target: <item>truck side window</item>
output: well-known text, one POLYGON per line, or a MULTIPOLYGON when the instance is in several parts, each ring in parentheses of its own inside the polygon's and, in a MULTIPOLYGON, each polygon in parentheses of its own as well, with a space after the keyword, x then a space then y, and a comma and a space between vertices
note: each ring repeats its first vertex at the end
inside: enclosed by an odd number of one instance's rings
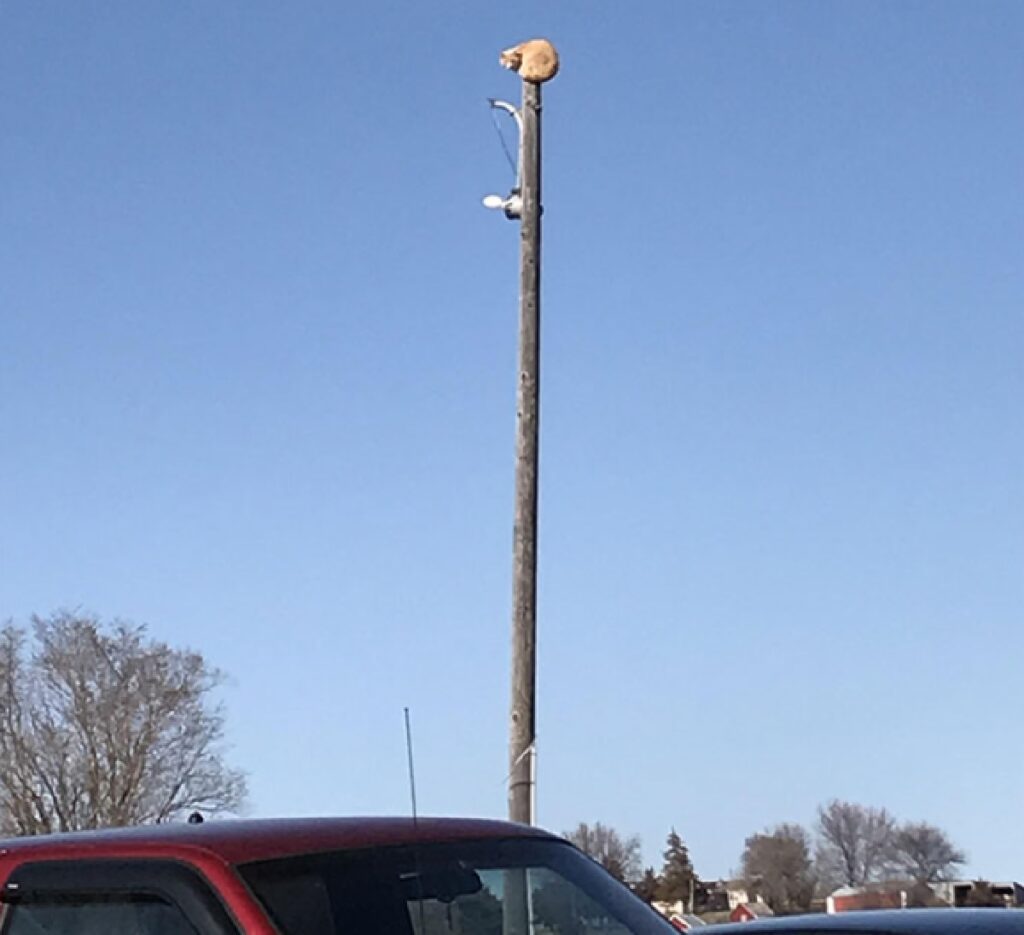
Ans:
POLYGON ((196 935, 196 931, 178 907, 155 896, 120 894, 116 896, 56 898, 51 901, 34 901, 9 907, 3 935, 196 935))
POLYGON ((0 935, 240 935, 239 929, 209 880, 193 865, 162 858, 111 858, 29 861, 15 867, 0 891, 6 905, 0 935))

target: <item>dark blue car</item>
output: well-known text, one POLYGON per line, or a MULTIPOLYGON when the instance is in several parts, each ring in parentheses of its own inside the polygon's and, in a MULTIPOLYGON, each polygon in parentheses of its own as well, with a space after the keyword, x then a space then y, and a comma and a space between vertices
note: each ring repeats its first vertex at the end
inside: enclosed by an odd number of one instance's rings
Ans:
POLYGON ((709 928, 710 935, 834 935, 948 935, 1024 935, 1024 910, 1008 909, 948 909, 944 908, 864 911, 773 918, 744 923, 717 925, 709 928))

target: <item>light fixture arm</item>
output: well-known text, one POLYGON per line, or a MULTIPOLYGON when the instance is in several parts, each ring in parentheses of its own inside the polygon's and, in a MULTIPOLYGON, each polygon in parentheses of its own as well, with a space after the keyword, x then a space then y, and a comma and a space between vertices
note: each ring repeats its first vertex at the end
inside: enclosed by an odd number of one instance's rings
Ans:
POLYGON ((489 207, 498 207, 504 210, 505 216, 511 220, 519 220, 521 216, 522 201, 521 197, 523 162, 523 119, 521 111, 514 105, 506 101, 492 98, 488 98, 488 103, 493 110, 500 110, 511 116, 516 122, 519 138, 517 153, 516 179, 515 186, 507 197, 489 204, 496 196, 488 196, 484 203, 489 207))

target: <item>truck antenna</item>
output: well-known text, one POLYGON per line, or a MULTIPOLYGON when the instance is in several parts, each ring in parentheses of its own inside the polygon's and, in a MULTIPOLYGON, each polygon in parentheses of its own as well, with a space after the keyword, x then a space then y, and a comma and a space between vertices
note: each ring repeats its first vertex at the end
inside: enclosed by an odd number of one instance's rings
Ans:
POLYGON ((420 856, 420 842, 418 830, 418 816, 412 734, 410 712, 409 707, 404 707, 404 716, 407 756, 413 826, 413 855, 418 892, 418 901, 420 926, 419 931, 421 935, 427 931, 426 926, 422 872, 420 856))
POLYGON ((413 746, 410 713, 409 707, 404 707, 404 714, 408 768, 413 823, 415 829, 418 825, 418 817, 413 746))

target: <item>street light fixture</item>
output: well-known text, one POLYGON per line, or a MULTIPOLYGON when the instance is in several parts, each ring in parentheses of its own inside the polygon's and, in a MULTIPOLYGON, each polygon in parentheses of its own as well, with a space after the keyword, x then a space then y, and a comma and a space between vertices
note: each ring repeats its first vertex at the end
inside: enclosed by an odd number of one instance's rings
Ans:
POLYGON ((508 220, 520 220, 522 215, 522 201, 521 194, 517 189, 513 189, 508 196, 504 197, 496 194, 489 194, 482 199, 483 207, 493 210, 503 210, 508 220))
POLYGON ((502 210, 508 220, 521 220, 523 202, 521 194, 523 165, 523 119, 521 111, 511 103, 499 99, 489 98, 488 102, 492 110, 499 110, 508 114, 515 120, 519 134, 518 160, 516 168, 516 182, 508 196, 503 197, 496 194, 491 194, 483 197, 483 206, 492 210, 502 210))

